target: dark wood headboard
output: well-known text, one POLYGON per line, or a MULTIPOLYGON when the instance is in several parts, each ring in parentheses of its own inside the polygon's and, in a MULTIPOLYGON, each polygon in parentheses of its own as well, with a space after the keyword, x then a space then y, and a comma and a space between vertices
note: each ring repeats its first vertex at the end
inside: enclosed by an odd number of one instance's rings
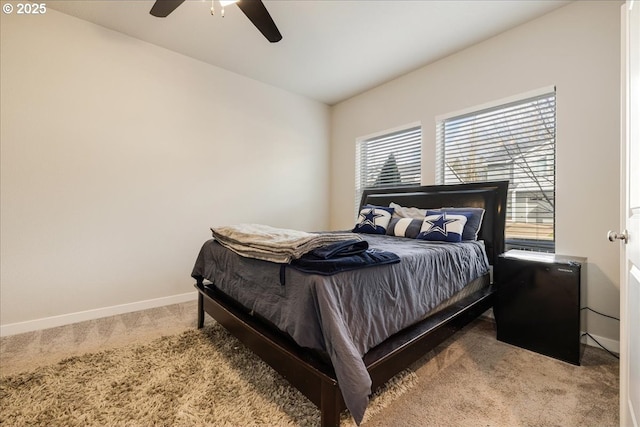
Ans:
POLYGON ((484 241, 489 262, 494 265, 499 255, 505 251, 505 228, 508 181, 496 181, 494 182, 479 182, 451 185, 417 186, 387 187, 364 190, 361 201, 360 207, 367 204, 381 206, 388 206, 390 202, 409 207, 415 207, 423 209, 438 209, 444 207, 478 207, 486 209, 478 239, 484 241))

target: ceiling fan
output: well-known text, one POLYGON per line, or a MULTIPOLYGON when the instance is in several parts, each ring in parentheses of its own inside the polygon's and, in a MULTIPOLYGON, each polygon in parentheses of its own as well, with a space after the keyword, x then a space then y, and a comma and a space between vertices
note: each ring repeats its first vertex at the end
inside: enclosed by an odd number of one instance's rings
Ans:
MULTIPOLYGON (((235 2, 241 10, 256 27, 270 42, 274 43, 281 40, 282 36, 265 6, 261 0, 236 0, 235 2)), ((151 15, 158 17, 166 17, 186 0, 156 0, 150 12, 151 15)), ((221 4, 225 4, 234 3, 228 1, 222 2, 221 0, 221 4)))

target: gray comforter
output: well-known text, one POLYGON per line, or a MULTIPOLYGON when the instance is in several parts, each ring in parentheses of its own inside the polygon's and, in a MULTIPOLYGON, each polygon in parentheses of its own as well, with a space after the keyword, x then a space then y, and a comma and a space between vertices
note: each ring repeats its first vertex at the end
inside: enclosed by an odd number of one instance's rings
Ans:
POLYGON ((331 359, 345 403, 357 423, 362 420, 371 390, 371 380, 362 359, 366 352, 392 335, 424 317, 427 312, 462 289, 466 284, 488 272, 489 266, 482 242, 442 243, 388 236, 362 235, 369 243, 370 247, 395 253, 401 258, 401 263, 338 273, 330 276, 303 273, 292 268, 286 268, 286 287, 280 284, 280 264, 242 257, 223 247, 214 240, 207 241, 200 251, 192 273, 193 278, 204 278, 251 310, 268 319, 288 334, 301 346, 325 351, 331 359))

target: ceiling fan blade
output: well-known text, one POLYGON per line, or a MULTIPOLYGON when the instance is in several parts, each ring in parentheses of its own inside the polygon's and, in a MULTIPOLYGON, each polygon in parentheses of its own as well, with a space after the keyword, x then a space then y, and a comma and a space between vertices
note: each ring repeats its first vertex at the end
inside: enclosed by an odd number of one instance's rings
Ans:
POLYGON ((277 27, 265 6, 261 0, 239 0, 236 4, 263 35, 272 43, 280 41, 282 37, 277 27))
POLYGON ((156 0, 156 1, 151 10, 150 9, 150 14, 157 17, 166 17, 186 0, 156 0))

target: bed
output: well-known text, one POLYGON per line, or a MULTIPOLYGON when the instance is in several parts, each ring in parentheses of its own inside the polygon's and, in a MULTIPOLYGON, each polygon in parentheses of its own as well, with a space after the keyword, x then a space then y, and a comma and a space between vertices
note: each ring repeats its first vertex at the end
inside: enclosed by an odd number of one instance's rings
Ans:
POLYGON ((313 275, 273 263, 241 257, 223 247, 213 239, 203 245, 192 274, 198 291, 198 328, 203 326, 206 312, 284 377, 320 409, 322 426, 339 426, 341 412, 348 407, 357 423, 362 417, 369 394, 493 305, 494 291, 490 283, 491 268, 504 249, 504 237, 507 181, 437 186, 410 186, 364 190, 360 208, 397 206, 427 209, 472 208, 485 210, 476 240, 458 243, 427 242, 401 237, 362 234, 363 239, 372 247, 400 254, 400 263, 337 273, 329 276, 313 275), (448 258, 472 263, 438 275, 437 279, 420 275, 423 270, 439 270, 448 258), (416 255, 414 245, 422 251, 437 254, 435 264, 428 264, 416 255), (422 296, 438 289, 439 297, 433 301, 422 296), (395 307, 382 306, 372 294, 383 295, 380 300, 395 307), (382 310, 393 312, 393 316, 381 316, 382 310), (367 307, 361 314, 358 301, 367 307), (366 287, 369 282, 376 282, 376 287, 366 287))

